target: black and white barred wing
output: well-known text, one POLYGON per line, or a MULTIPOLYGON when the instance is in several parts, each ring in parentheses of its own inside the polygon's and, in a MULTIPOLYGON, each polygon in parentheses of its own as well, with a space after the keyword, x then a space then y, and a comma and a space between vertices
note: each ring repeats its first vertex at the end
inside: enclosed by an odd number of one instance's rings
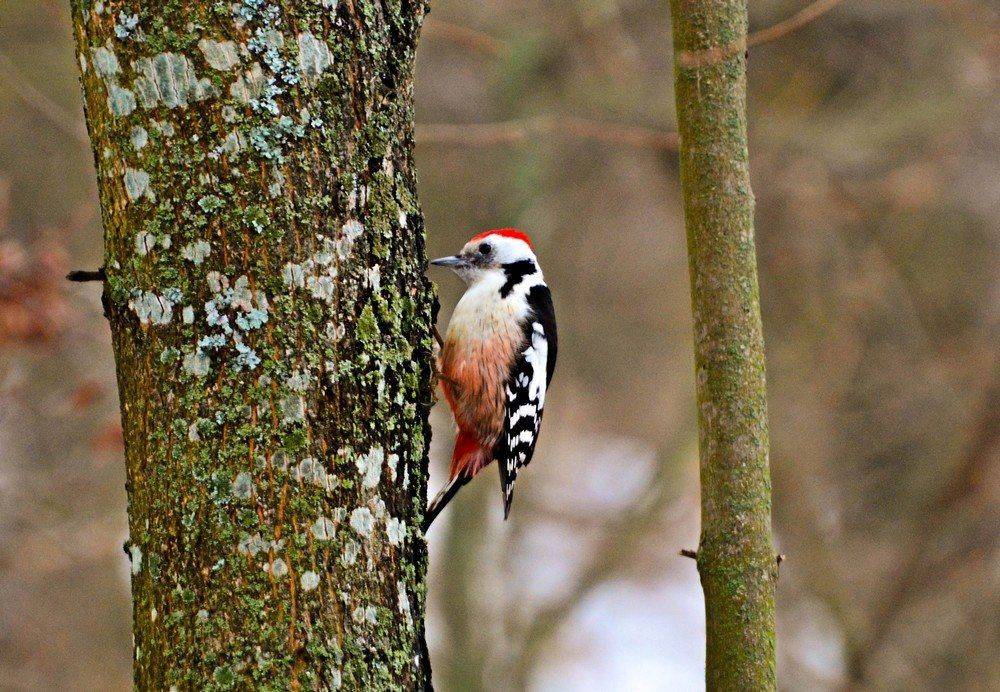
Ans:
POLYGON ((533 291, 529 298, 533 304, 533 314, 526 327, 525 347, 515 360, 506 384, 505 427, 494 453, 500 472, 504 505, 504 518, 509 515, 514 485, 519 470, 531 461, 540 429, 547 387, 553 373, 557 346, 554 313, 548 288, 536 287, 545 291, 533 291))

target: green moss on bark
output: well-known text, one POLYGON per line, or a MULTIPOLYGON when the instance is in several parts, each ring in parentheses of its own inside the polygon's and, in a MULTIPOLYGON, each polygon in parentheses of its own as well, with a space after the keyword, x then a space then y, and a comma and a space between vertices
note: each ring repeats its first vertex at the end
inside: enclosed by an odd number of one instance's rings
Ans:
POLYGON ((412 63, 423 5, 275 0, 122 2, 110 4, 73 0, 73 15, 105 229, 108 304, 118 376, 126 450, 133 585, 136 686, 141 689, 335 689, 417 689, 430 683, 423 637, 426 553, 420 527, 425 497, 433 295, 426 278, 422 215, 416 204, 412 151, 412 63))
POLYGON ((754 200, 749 177, 746 117, 746 62, 743 48, 747 24, 746 0, 671 0, 675 58, 676 98, 680 140, 680 159, 692 293, 701 460, 702 528, 697 560, 705 597, 707 628, 706 675, 708 689, 775 689, 774 588, 777 573, 771 537, 771 514, 764 354, 753 231, 754 200))

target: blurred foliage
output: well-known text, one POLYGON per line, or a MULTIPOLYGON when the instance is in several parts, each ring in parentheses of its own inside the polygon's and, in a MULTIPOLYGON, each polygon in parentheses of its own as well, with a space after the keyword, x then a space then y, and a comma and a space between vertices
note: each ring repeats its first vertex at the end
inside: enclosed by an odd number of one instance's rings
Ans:
MULTIPOLYGON (((812 23, 750 52, 751 149, 769 371, 776 536, 785 561, 779 588, 779 672, 786 689, 985 689, 1000 686, 997 563, 1000 378, 997 353, 1000 294, 1000 111, 995 6, 973 0, 894 1, 879 3, 845 2, 812 23)), ((501 523, 496 483, 488 475, 465 490, 430 536, 433 576, 429 635, 440 689, 671 689, 696 685, 700 677, 701 605, 695 570, 676 550, 696 544, 697 516, 689 305, 676 159, 670 148, 621 133, 673 131, 672 70, 668 15, 660 2, 604 0, 465 4, 444 0, 433 5, 417 61, 417 120, 423 125, 489 123, 486 139, 471 127, 435 140, 431 126, 416 151, 432 255, 451 254, 472 231, 499 225, 520 225, 535 237, 559 312, 562 349, 540 446, 507 524, 501 523)), ((9 0, 0 6, 0 457, 0 680, 13 689, 127 689, 130 675, 123 474, 111 350, 95 287, 63 284, 65 269, 98 266, 101 237, 90 155, 81 139, 82 114, 67 9, 60 0, 9 0)), ((751 6, 751 29, 770 26, 802 8, 803 3, 771 0, 751 6)), ((452 431, 440 410, 431 455, 441 479, 452 431)), ((460 289, 453 277, 439 275, 445 321, 460 289)))

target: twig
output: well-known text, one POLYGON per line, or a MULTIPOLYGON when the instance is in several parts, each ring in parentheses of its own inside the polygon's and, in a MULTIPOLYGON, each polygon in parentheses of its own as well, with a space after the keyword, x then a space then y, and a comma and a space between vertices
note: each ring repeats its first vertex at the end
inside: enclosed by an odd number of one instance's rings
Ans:
POLYGON ((461 144, 469 146, 491 146, 509 144, 519 144, 534 136, 549 135, 585 139, 641 149, 672 150, 677 149, 677 135, 673 132, 665 132, 639 126, 624 125, 569 116, 539 116, 530 118, 488 123, 433 123, 417 125, 416 140, 418 144, 461 144))
POLYGON ((498 57, 505 57, 511 52, 508 44, 485 33, 465 26, 431 17, 426 17, 423 26, 423 33, 431 37, 439 37, 475 51, 498 57))
POLYGON ((789 18, 771 26, 751 33, 745 38, 723 46, 718 46, 698 51, 679 51, 676 58, 681 67, 691 69, 712 65, 744 52, 751 47, 776 40, 797 30, 841 4, 844 0, 816 0, 789 18))
POLYGON ((72 282, 83 282, 104 281, 106 277, 105 269, 102 267, 96 270, 75 270, 70 272, 66 275, 66 279, 72 282))
POLYGON ((440 348, 444 347, 443 339, 436 325, 433 325, 433 334, 440 348))
POLYGON ((0 52, 0 81, 5 81, 14 93, 18 97, 26 104, 45 117, 65 133, 84 144, 89 144, 89 140, 81 122, 33 85, 30 81, 21 74, 13 62, 5 55, 0 52))
MULTIPOLYGON (((697 560, 698 556, 697 550, 687 549, 681 549, 679 552, 680 556, 692 559, 697 560)), ((775 557, 775 562, 778 567, 786 560, 786 556, 783 554, 777 554, 775 557)))

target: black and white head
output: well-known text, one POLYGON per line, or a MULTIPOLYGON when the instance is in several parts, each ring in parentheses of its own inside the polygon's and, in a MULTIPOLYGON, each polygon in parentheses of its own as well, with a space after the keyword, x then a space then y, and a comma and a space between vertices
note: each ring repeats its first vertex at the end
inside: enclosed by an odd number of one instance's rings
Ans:
POLYGON ((524 233, 512 228, 504 228, 485 231, 474 236, 467 242, 459 254, 434 260, 430 264, 450 268, 464 280, 470 287, 488 279, 499 280, 503 283, 513 276, 522 277, 541 273, 530 238, 524 233))

